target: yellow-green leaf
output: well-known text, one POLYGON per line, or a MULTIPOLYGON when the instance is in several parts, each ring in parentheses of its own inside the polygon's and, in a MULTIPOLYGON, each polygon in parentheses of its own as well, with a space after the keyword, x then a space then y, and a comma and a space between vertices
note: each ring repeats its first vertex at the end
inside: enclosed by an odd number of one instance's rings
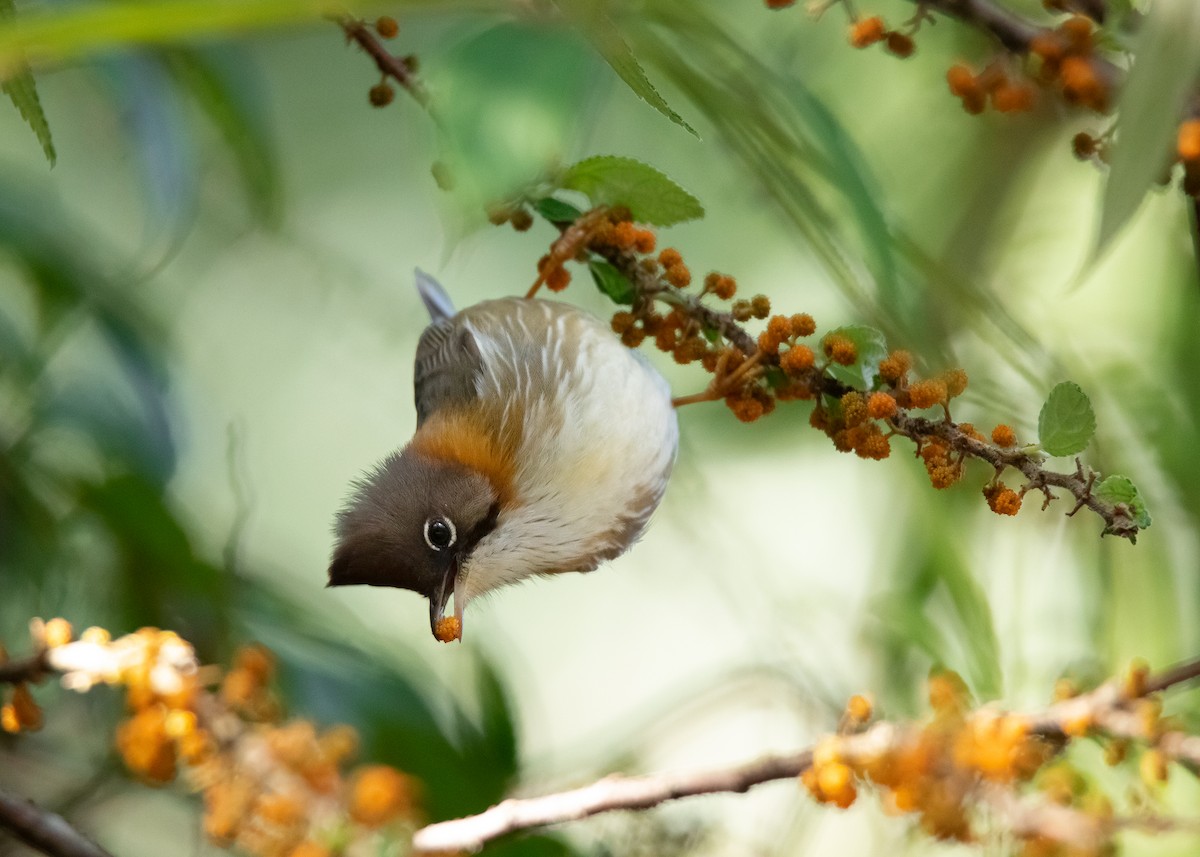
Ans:
POLYGON ((1096 424, 1094 413, 1089 399, 1079 386, 1071 382, 1062 382, 1052 390, 1040 412, 1038 425, 1040 446, 1052 456, 1070 456, 1082 451, 1090 441, 1095 432, 1096 424))
MULTIPOLYGON (((43 111, 33 75, 25 63, 18 60, 13 63, 13 69, 1 83, 0 87, 10 99, 37 138, 49 163, 53 166, 56 161, 56 153, 49 126, 43 111)), ((13 0, 0 0, 0 22, 11 22, 15 17, 15 6, 13 0)))

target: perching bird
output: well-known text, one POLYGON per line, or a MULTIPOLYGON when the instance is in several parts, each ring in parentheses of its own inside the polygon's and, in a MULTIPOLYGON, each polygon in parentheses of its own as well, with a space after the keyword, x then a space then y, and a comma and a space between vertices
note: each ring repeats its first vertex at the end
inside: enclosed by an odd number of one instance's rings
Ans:
POLYGON ((465 605, 485 593, 535 575, 591 570, 624 552, 640 535, 664 493, 677 450, 678 429, 668 384, 642 357, 621 344, 606 324, 584 311, 565 304, 521 297, 484 301, 455 314, 448 297, 434 280, 417 270, 417 288, 433 319, 418 343, 414 374, 417 427, 414 437, 355 485, 356 492, 336 518, 337 541, 329 571, 329 585, 365 584, 410 589, 429 598, 431 631, 440 639, 460 635, 465 605), (456 623, 443 618, 452 593, 456 623))

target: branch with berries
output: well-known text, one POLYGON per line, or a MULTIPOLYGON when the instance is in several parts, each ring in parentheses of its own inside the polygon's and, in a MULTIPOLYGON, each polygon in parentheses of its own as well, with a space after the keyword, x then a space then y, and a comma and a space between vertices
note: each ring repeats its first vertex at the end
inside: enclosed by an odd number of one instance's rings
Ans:
MULTIPOLYGON (((880 15, 860 15, 849 0, 816 0, 807 7, 817 17, 839 4, 849 17, 848 43, 861 50, 877 44, 894 56, 905 59, 915 53, 917 33, 940 14, 990 34, 999 49, 981 64, 955 63, 946 72, 946 84, 968 114, 979 114, 990 108, 1000 113, 1030 112, 1047 95, 1099 115, 1110 115, 1118 92, 1130 77, 1125 31, 1141 28, 1143 12, 1129 8, 1112 15, 1104 0, 1043 0, 1046 11, 1057 18, 1038 20, 988 0, 915 0, 916 14, 898 26, 889 26, 880 15)), ((1182 164, 1182 191, 1192 197, 1200 197, 1200 122, 1194 96, 1186 115, 1173 118, 1180 122, 1173 156, 1163 159, 1159 184, 1171 184, 1175 164, 1182 164)), ((1078 132, 1071 142, 1075 154, 1080 160, 1108 163, 1117 129, 1115 124, 1100 133, 1078 132)), ((781 9, 795 5, 795 0, 765 0, 768 8, 781 9)), ((1161 154, 1155 150, 1142 153, 1157 162, 1161 154)))
POLYGON ((596 157, 567 168, 549 191, 545 185, 496 207, 523 232, 536 212, 560 231, 541 261, 528 297, 544 288, 559 292, 572 281, 571 265, 585 265, 598 288, 623 308, 612 317, 612 327, 626 345, 635 348, 649 340, 681 364, 698 363, 713 377, 703 391, 674 400, 677 406, 720 400, 743 422, 753 422, 773 412, 780 402, 811 401, 810 425, 826 434, 838 450, 876 461, 889 457, 896 437, 911 440, 934 488, 944 489, 961 481, 971 458, 985 463, 993 470, 981 493, 994 513, 1015 516, 1029 492, 1041 494, 1043 510, 1060 494, 1071 499, 1070 516, 1085 508, 1103 519, 1103 532, 1132 540, 1152 521, 1134 483, 1124 476, 1101 477, 1076 457, 1073 471, 1060 473, 1046 466, 1050 457, 1075 457, 1089 444, 1097 426, 1089 399, 1077 385, 1066 381, 1053 388, 1040 413, 1037 442, 1020 441, 1011 426, 999 423, 986 436, 972 424, 953 420, 950 404, 967 389, 968 374, 959 367, 928 377, 917 377, 911 353, 889 349, 881 332, 863 325, 842 326, 817 337, 817 324, 808 313, 775 314, 766 295, 738 298, 735 278, 711 271, 697 284, 677 248, 657 249, 657 235, 639 222, 665 225, 703 213, 697 201, 652 167, 624 158, 596 157), (560 190, 585 194, 592 206, 585 212, 556 196, 560 190), (755 335, 745 325, 765 320, 765 328, 755 335), (1010 473, 1020 480, 1012 488, 1001 479, 1010 473))
MULTIPOLYGON (((68 689, 84 692, 101 685, 123 688, 129 714, 116 728, 115 746, 130 773, 146 785, 159 786, 181 779, 204 799, 203 828, 210 841, 258 857, 329 857, 357 849, 380 854, 404 845, 420 820, 417 780, 388 765, 364 764, 350 770, 349 763, 357 749, 357 735, 350 726, 336 725, 320 730, 306 718, 283 719, 279 701, 270 688, 275 657, 261 645, 242 648, 228 672, 200 665, 190 644, 172 632, 148 628, 114 639, 105 629, 89 628, 77 637, 64 619, 31 622, 32 657, 0 663, 0 685, 10 685, 0 710, 0 725, 11 735, 42 728, 44 717, 30 686, 54 675, 68 689)), ((0 828, 56 857, 102 857, 106 853, 60 819, 16 797, 0 794, 0 828)))
POLYGON ((1084 694, 1062 681, 1055 693, 1062 698, 1039 713, 1007 712, 993 706, 973 707, 964 683, 954 672, 933 673, 929 682, 930 715, 922 722, 902 723, 874 720, 871 699, 857 694, 848 703, 837 733, 798 753, 764 758, 729 768, 628 777, 614 775, 574 790, 538 797, 507 800, 478 815, 431 825, 417 831, 412 842, 418 852, 473 850, 502 835, 615 810, 644 809, 672 800, 717 792, 740 793, 765 782, 796 778, 816 801, 845 809, 857 801, 861 788, 874 790, 891 814, 914 816, 924 833, 942 840, 972 842, 997 832, 996 825, 1025 846, 1024 854, 1054 853, 1059 846, 1089 854, 1102 853, 1121 829, 1195 829, 1192 821, 1142 815, 1116 816, 1111 800, 1064 757, 1071 742, 1089 737, 1102 743, 1108 764, 1122 764, 1136 744, 1140 779, 1151 790, 1166 781, 1171 761, 1191 767, 1200 759, 1200 739, 1186 732, 1179 722, 1161 716, 1161 692, 1200 677, 1200 659, 1154 675, 1138 664, 1123 676, 1084 694))

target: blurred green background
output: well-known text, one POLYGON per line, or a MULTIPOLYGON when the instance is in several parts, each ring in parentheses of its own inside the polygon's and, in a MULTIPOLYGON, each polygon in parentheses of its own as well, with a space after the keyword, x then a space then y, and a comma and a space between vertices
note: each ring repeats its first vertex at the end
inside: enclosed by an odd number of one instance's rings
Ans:
MULTIPOLYGON (((392 763, 423 778, 431 819, 478 811, 513 790, 531 794, 585 782, 607 771, 714 765, 801 746, 833 727, 848 695, 871 690, 888 717, 923 712, 923 679, 934 662, 959 670, 980 699, 1027 707, 1047 701, 1055 677, 1110 675, 1136 655, 1162 666, 1200 645, 1196 523, 1200 510, 1198 284, 1186 199, 1175 190, 1153 192, 1112 245, 1094 248, 1104 173, 1071 157, 1070 136, 1110 121, 1046 102, 1029 116, 965 115, 942 79, 952 61, 990 56, 987 39, 947 19, 921 31, 911 60, 848 47, 840 9, 815 22, 798 7, 774 14, 753 0, 649 0, 609 11, 651 80, 699 137, 654 112, 621 82, 583 34, 549 6, 479 2, 395 4, 402 31, 392 50, 418 55, 442 129, 403 92, 386 110, 367 105, 374 65, 306 5, 275 3, 254 29, 172 24, 170 4, 79 6, 150 30, 150 45, 129 48, 98 33, 86 54, 36 68, 39 91, 58 154, 53 170, 17 112, 4 105, 0 131, 0 639, 21 652, 29 617, 59 615, 121 633, 149 623, 179 631, 214 663, 251 638, 276 650, 290 711, 362 729, 365 758, 392 763), (437 274, 459 305, 526 290, 554 231, 542 222, 526 234, 485 225, 478 202, 555 166, 598 153, 633 156, 660 168, 706 203, 707 218, 661 232, 696 272, 723 270, 785 312, 811 311, 821 327, 873 323, 935 371, 963 365, 972 385, 954 415, 988 429, 1003 420, 1031 439, 1045 392, 1067 377, 1091 394, 1100 426, 1087 463, 1136 480, 1156 519, 1136 546, 1099 536, 1101 523, 1060 501, 1041 513, 1032 495, 1016 520, 991 515, 978 492, 989 475, 982 467, 950 491, 935 492, 903 443, 881 464, 840 455, 807 424, 808 404, 791 404, 747 427, 717 404, 684 409, 679 469, 653 526, 638 547, 596 574, 525 584, 472 607, 462 646, 431 640, 422 601, 400 590, 324 590, 332 520, 352 479, 406 440, 412 431, 411 359, 424 317, 411 283, 414 265, 437 274), (457 170, 459 190, 438 191, 429 167, 443 158, 457 170)), ((792 783, 694 800, 643 815, 604 817, 490 847, 487 854, 863 854, 947 851, 864 801, 846 813, 815 808, 792 783)), ((0 742, 0 785, 62 811, 117 854, 205 853, 197 802, 180 790, 151 791, 126 780, 108 745, 120 703, 102 690, 82 699, 45 687, 46 731, 0 742)), ((706 378, 654 356, 680 395, 697 391, 706 378)), ((914 10, 906 0, 868 0, 858 5, 897 24, 914 10)), ((611 312, 582 274, 561 299, 611 312)), ((1192 839, 1132 840, 1145 853, 1191 853, 1192 839)), ((1186 805, 1195 787, 1177 782, 1163 799, 1186 805)), ((35 13, 72 14, 52 3, 35 13)))

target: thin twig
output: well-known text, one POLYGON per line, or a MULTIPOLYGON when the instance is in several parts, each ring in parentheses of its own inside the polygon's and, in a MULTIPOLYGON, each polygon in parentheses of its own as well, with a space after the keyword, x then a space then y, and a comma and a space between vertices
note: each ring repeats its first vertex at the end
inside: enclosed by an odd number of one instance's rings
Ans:
POLYGON ((766 757, 737 767, 696 772, 649 775, 636 777, 610 776, 582 788, 536 798, 507 800, 476 816, 430 825, 417 832, 413 840, 414 849, 421 851, 477 850, 489 841, 507 833, 590 816, 607 811, 645 809, 673 799, 719 792, 744 792, 761 783, 796 777, 812 764, 812 751, 806 750, 792 755, 766 757))
POLYGON ((112 857, 108 852, 91 841, 73 827, 61 816, 37 807, 33 802, 0 790, 0 828, 6 830, 23 843, 52 857, 112 857))
POLYGON ((354 42, 371 57, 382 74, 393 79, 402 87, 423 107, 429 108, 429 95, 404 58, 394 56, 379 40, 363 21, 347 15, 333 17, 334 21, 341 27, 348 39, 354 42))
MULTIPOLYGON (((813 764, 813 748, 788 755, 768 757, 730 768, 687 773, 676 772, 629 777, 613 775, 581 788, 534 798, 509 799, 477 815, 429 825, 415 833, 413 847, 420 852, 477 850, 489 841, 509 833, 582 818, 613 810, 646 809, 677 798, 719 792, 743 792, 760 783, 797 777, 813 764)), ((1086 716, 1097 727, 1123 737, 1148 738, 1135 724, 1139 719, 1129 704, 1142 697, 1130 698, 1123 694, 1122 683, 1113 681, 1093 691, 1053 705, 1043 711, 1027 716, 1031 733, 1058 740, 1066 736, 1066 725, 1086 716)), ((848 755, 872 756, 884 748, 896 745, 912 726, 879 721, 858 734, 840 736, 840 748, 848 755)), ((1143 697, 1200 677, 1200 657, 1148 678, 1143 687, 1143 697)), ((1154 743, 1170 756, 1187 761, 1193 752, 1200 761, 1200 738, 1170 732, 1157 738, 1154 743)), ((1074 821, 1051 809, 1033 809, 1021 805, 1025 825, 1041 820, 1056 827, 1074 821)), ((1091 831, 1074 832, 1071 839, 1091 837, 1091 831)))

